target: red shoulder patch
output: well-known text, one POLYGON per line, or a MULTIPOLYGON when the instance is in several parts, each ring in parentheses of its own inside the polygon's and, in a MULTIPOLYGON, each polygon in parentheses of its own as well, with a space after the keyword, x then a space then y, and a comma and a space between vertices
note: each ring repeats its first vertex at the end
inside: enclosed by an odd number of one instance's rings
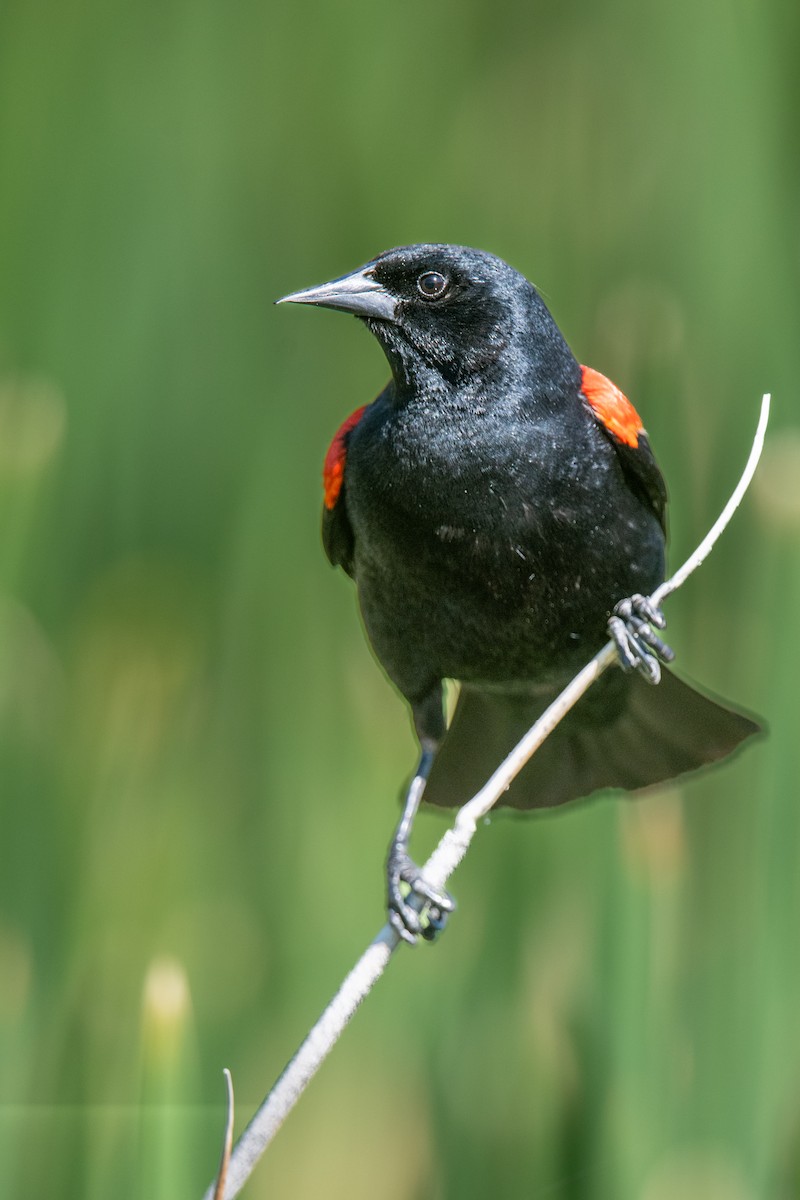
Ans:
POLYGON ((581 366, 582 380, 581 390, 596 417, 613 436, 627 445, 636 448, 639 441, 639 434, 644 431, 642 422, 634 407, 618 387, 601 373, 589 367, 581 366))
POLYGON ((346 456, 346 436, 356 426, 367 406, 363 405, 351 414, 339 428, 326 454, 323 467, 324 505, 328 510, 332 510, 335 506, 343 485, 346 456))

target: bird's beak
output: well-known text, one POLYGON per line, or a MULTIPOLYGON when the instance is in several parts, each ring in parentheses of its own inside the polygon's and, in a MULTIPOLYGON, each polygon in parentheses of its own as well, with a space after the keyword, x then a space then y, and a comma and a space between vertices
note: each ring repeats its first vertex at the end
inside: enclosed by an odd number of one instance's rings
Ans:
POLYGON ((372 267, 368 266, 353 273, 327 283, 290 294, 279 299, 276 303, 300 303, 337 309, 359 316, 394 321, 397 299, 373 277, 372 267))

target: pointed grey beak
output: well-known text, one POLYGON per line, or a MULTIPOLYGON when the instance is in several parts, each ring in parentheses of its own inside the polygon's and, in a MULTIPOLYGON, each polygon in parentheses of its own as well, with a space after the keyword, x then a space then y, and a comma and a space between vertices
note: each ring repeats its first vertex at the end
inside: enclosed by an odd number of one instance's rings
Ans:
POLYGON ((332 308, 351 313, 360 317, 369 317, 390 321, 394 320, 397 300, 389 291, 376 281, 372 273, 372 268, 368 266, 350 274, 322 285, 293 293, 279 299, 276 303, 298 303, 332 308))

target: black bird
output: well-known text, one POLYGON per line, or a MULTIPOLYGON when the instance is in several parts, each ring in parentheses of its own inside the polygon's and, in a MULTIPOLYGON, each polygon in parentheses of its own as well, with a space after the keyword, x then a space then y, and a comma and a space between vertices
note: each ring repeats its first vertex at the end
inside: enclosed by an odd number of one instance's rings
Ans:
POLYGON ((434 926, 453 901, 426 887, 407 851, 411 827, 423 790, 426 803, 460 806, 478 790, 559 691, 612 634, 624 671, 608 670, 542 745, 501 801, 523 809, 556 806, 605 788, 642 789, 716 761, 759 729, 750 719, 715 702, 659 667, 673 656, 655 632, 664 617, 645 600, 664 578, 666 489, 638 414, 620 390, 600 373, 579 365, 536 289, 518 271, 486 252, 444 244, 422 244, 390 250, 341 279, 287 296, 283 300, 343 310, 361 319, 380 342, 393 376, 376 400, 353 413, 336 435, 324 463, 323 541, 327 556, 354 579, 368 637, 382 667, 410 705, 422 753, 387 860, 389 916, 397 932, 411 942, 424 926, 403 882, 434 908, 434 926), (451 677, 462 684, 451 726, 445 729, 442 681, 451 677))

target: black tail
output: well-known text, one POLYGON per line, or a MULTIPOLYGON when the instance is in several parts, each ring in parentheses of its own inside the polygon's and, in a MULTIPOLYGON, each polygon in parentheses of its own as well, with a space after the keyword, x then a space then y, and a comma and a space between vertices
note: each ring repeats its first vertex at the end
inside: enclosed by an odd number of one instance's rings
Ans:
MULTIPOLYGON (((521 809, 557 806, 604 788, 643 789, 722 759, 761 728, 752 719, 711 700, 663 669, 661 683, 654 687, 637 676, 611 670, 582 698, 536 752, 498 804, 521 809)), ((535 698, 486 692, 463 685, 451 725, 439 751, 423 796, 426 802, 447 807, 460 806, 476 793, 556 695, 535 698)))

